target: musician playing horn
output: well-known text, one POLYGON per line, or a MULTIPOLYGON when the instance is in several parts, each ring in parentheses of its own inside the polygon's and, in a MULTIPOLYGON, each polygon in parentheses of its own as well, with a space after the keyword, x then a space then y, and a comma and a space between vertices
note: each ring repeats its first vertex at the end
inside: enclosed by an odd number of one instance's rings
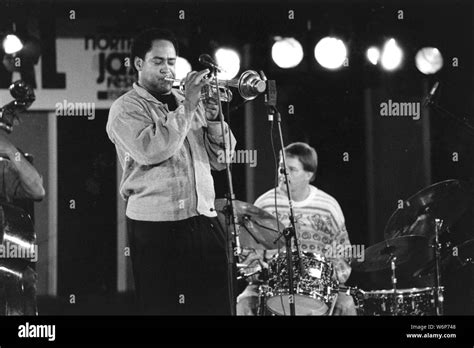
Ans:
POLYGON ((136 293, 143 314, 176 315, 230 314, 231 302, 228 291, 226 248, 225 235, 217 227, 214 206, 215 193, 211 169, 224 170, 226 165, 218 157, 224 146, 233 151, 236 139, 231 135, 231 144, 227 144, 230 130, 226 123, 223 134, 218 120, 219 108, 215 101, 209 100, 204 103, 200 100, 201 88, 210 82, 205 78, 209 70, 191 72, 186 76, 184 93, 172 88, 170 78, 174 78, 177 55, 177 44, 173 34, 165 30, 153 29, 142 33, 135 38, 131 51, 132 64, 138 74, 138 80, 131 90, 116 100, 111 107, 106 130, 110 139, 114 143, 123 172, 120 188, 120 193, 127 202, 126 215, 136 293))

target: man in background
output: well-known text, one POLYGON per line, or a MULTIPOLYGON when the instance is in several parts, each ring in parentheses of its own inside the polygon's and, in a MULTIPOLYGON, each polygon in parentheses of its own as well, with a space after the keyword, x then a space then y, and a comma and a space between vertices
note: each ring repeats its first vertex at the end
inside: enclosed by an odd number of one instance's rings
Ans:
MULTIPOLYGON (((32 164, 27 160, 22 152, 14 146, 7 136, 6 132, 0 130, 0 239, 4 251, 9 248, 23 246, 15 244, 15 237, 25 238, 31 233, 29 237, 34 238, 34 233, 31 220, 20 209, 10 205, 17 200, 25 200, 40 201, 46 196, 42 178, 32 164), (8 232, 5 227, 12 221, 16 221, 16 227, 21 226, 32 230, 18 231, 14 228, 8 232), (21 236, 15 236, 19 231, 21 236)), ((36 296, 36 288, 37 276, 27 259, 2 258, 0 262, 1 269, 0 274, 0 315, 37 315, 36 296)), ((15 119, 14 111, 3 109, 1 113, 0 123, 15 119)))
MULTIPOLYGON (((342 246, 342 249, 350 247, 350 240, 346 229, 344 216, 338 202, 330 195, 310 184, 315 180, 318 164, 317 154, 315 149, 304 143, 298 142, 289 145, 284 149, 286 156, 287 173, 290 181, 289 186, 293 203, 298 241, 302 252, 309 252, 325 256, 329 255, 335 271, 335 276, 342 286, 349 277, 351 272, 348 262, 343 256, 328 252, 330 248, 342 246)), ((278 207, 278 218, 285 227, 290 225, 288 199, 284 177, 280 167, 279 186, 266 192, 255 201, 254 205, 268 212, 277 217, 275 209, 275 193, 278 207)), ((258 282, 248 286, 238 298, 237 311, 238 315, 255 315, 258 304, 258 282)), ((334 315, 356 315, 355 306, 352 297, 343 293, 339 293, 335 304, 334 315)), ((276 251, 266 251, 265 256, 266 261, 276 254, 276 251)), ((282 161, 279 166, 283 166, 282 161)))

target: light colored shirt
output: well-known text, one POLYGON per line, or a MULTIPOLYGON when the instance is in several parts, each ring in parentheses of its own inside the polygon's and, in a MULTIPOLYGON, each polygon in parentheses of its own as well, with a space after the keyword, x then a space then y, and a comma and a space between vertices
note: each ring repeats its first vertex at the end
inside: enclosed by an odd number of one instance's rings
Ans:
POLYGON ((225 157, 220 155, 225 145, 229 151, 233 151, 236 143, 234 136, 230 132, 231 142, 229 146, 229 127, 225 123, 223 138, 220 121, 207 121, 202 103, 190 115, 186 113, 184 105, 184 95, 175 89, 171 90, 177 101, 177 109, 170 112, 165 104, 160 102, 141 86, 134 84, 132 89, 116 100, 111 107, 106 128, 109 138, 115 145, 119 160, 123 170, 123 174, 120 185, 120 194, 127 202, 126 215, 131 219, 143 221, 177 221, 200 215, 212 217, 217 215, 214 210, 215 190, 210 170, 225 170, 225 162, 219 160, 225 157))
MULTIPOLYGON (((344 283, 349 277, 351 272, 351 268, 349 264, 350 260, 345 257, 344 250, 350 249, 350 240, 346 229, 344 216, 338 203, 333 197, 314 186, 310 185, 310 194, 305 200, 297 202, 293 201, 296 229, 301 252, 309 252, 322 255, 333 263, 336 277, 340 283, 344 283)), ((277 197, 278 219, 285 227, 290 226, 288 197, 280 188, 277 188, 277 197)), ((255 202, 254 205, 276 216, 275 205, 275 190, 271 189, 258 198, 255 202)))
MULTIPOLYGON (((0 200, 10 203, 17 199, 26 199, 35 200, 33 196, 28 192, 26 184, 22 181, 17 169, 13 163, 9 159, 0 158, 1 187, 0 188, 0 200)), ((42 184, 42 177, 41 182, 42 184)))

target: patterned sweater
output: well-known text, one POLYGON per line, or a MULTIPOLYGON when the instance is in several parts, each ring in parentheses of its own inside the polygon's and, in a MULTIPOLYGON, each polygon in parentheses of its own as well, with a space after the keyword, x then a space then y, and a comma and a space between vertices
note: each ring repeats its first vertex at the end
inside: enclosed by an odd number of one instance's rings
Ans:
MULTIPOLYGON (((349 278, 351 271, 349 264, 350 260, 348 256, 350 253, 350 240, 346 229, 344 216, 338 203, 333 197, 321 190, 311 185, 310 186, 310 194, 305 200, 298 202, 293 202, 293 206, 295 215, 296 229, 301 251, 315 253, 322 255, 329 259, 334 265, 336 276, 340 283, 344 283, 349 278)), ((279 188, 277 188, 277 199, 278 217, 285 227, 290 225, 289 216, 289 208, 287 195, 279 188)), ((255 202, 254 205, 276 216, 275 207, 275 190, 271 189, 258 198, 255 202)))

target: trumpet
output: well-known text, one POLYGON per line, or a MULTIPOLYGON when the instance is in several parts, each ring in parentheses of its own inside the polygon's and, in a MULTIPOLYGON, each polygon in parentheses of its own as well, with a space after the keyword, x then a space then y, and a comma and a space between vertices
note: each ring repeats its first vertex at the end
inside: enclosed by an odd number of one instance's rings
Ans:
MULTIPOLYGON (((262 93, 266 90, 266 82, 262 79, 258 73, 252 70, 244 71, 238 79, 224 80, 218 80, 216 85, 215 81, 211 80, 210 84, 204 86, 201 91, 201 100, 213 99, 217 100, 217 92, 219 95, 222 102, 230 102, 233 97, 230 87, 236 88, 243 99, 248 100, 252 100, 262 93)), ((169 77, 163 78, 167 81, 179 84, 179 88, 184 92, 184 79, 177 79, 169 77)))

